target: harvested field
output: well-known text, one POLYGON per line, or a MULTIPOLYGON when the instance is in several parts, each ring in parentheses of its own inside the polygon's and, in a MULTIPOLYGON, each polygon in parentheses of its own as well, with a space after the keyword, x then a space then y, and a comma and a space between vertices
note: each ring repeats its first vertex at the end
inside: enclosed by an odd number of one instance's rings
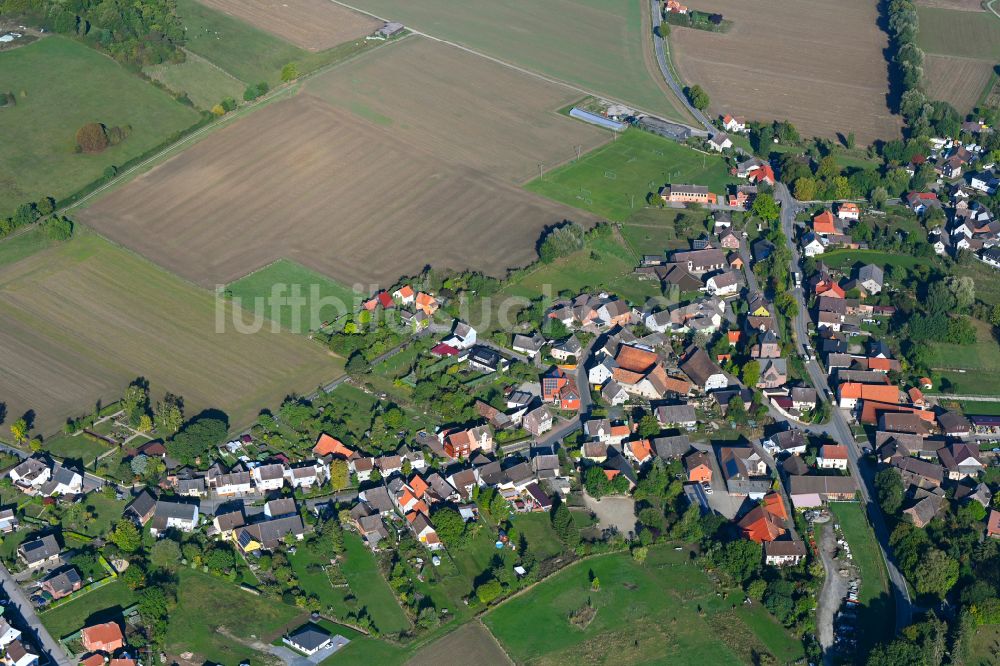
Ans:
POLYGON ((817 135, 831 138, 853 131, 860 145, 879 139, 898 138, 902 121, 887 108, 888 68, 883 53, 888 37, 877 27, 877 5, 867 0, 846 0, 832 4, 823 0, 791 0, 779 3, 762 0, 708 0, 698 9, 721 13, 734 23, 728 34, 680 28, 670 32, 675 64, 685 82, 701 84, 712 99, 711 111, 716 114, 730 112, 758 120, 788 119, 806 136, 817 135))
POLYGON ((519 184, 537 176, 539 162, 549 168, 576 157, 577 145, 585 152, 611 139, 610 133, 558 114, 556 110, 575 102, 580 96, 567 89, 538 80, 474 55, 421 38, 409 38, 325 73, 308 84, 308 92, 390 131, 394 138, 402 140, 445 159, 519 184))
POLYGON ((296 0, 292 2, 282 2, 278 0, 198 0, 205 5, 271 33, 300 47, 312 51, 324 50, 350 40, 370 34, 383 24, 365 15, 353 11, 327 0, 296 0))
POLYGON ((918 35, 918 44, 927 54, 949 55, 988 60, 994 65, 1000 58, 1000 19, 991 13, 983 12, 977 13, 930 7, 918 7, 920 29, 918 35))
POLYGON ((370 291, 373 283, 387 284, 403 274, 415 274, 428 264, 441 268, 473 268, 501 276, 507 267, 526 264, 535 258, 535 243, 543 227, 569 218, 591 226, 597 218, 534 195, 484 172, 452 163, 396 138, 391 132, 335 109, 308 94, 268 106, 223 129, 81 212, 79 218, 174 272, 204 286, 227 283, 283 256, 364 292, 370 291))
POLYGON ((924 78, 928 93, 932 98, 949 102, 963 115, 976 106, 987 85, 992 82, 993 65, 990 61, 972 58, 927 54, 924 63, 924 78))
POLYGON ((693 122, 665 83, 652 54, 648 0, 446 0, 349 0, 345 3, 397 21, 439 38, 443 38, 544 75, 682 122, 693 122))
MULTIPOLYGON (((234 426, 248 423, 262 407, 275 407, 288 392, 308 391, 340 374, 343 365, 314 343, 288 333, 239 334, 228 319, 225 332, 216 334, 216 304, 212 294, 198 289, 90 232, 80 231, 79 237, 0 268, 0 367, 0 402, 6 402, 7 414, 19 416, 30 408, 36 412, 36 430, 52 435, 67 417, 89 412, 99 399, 106 404, 118 398, 129 382, 142 374, 150 381, 155 399, 166 390, 183 396, 188 416, 210 407, 225 410, 234 426)), ((229 306, 218 314, 229 315, 229 306)))
POLYGON ((407 666, 463 666, 470 663, 497 665, 513 663, 482 623, 477 620, 470 622, 423 648, 412 658, 406 662, 407 666))

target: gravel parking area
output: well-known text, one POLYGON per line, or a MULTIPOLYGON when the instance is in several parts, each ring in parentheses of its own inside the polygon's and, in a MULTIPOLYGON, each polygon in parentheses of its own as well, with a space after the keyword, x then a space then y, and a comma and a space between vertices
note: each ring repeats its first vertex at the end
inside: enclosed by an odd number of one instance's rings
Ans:
POLYGON ((635 501, 629 497, 606 497, 599 500, 593 498, 584 491, 583 495, 586 507, 596 515, 598 520, 598 527, 603 530, 610 529, 615 529, 621 534, 628 536, 635 532, 635 501))

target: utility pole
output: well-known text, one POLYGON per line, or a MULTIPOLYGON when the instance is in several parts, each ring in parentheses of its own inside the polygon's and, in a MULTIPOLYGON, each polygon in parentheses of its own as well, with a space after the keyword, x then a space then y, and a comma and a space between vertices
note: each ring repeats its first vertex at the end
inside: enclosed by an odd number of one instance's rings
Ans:
POLYGON ((581 152, 582 146, 577 144, 576 148, 576 152, 577 158, 576 156, 577 161, 579 161, 581 156, 581 152))
POLYGON ((543 179, 542 178, 543 172, 543 165, 542 163, 538 163, 539 173, 539 180, 543 179))

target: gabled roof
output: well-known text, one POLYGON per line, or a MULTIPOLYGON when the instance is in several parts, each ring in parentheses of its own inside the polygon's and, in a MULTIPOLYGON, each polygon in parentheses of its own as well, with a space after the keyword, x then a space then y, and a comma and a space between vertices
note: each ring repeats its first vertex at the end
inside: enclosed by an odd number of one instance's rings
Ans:
POLYGON ((334 455, 339 457, 348 458, 355 452, 347 447, 339 440, 325 433, 321 434, 313 448, 313 453, 319 456, 334 455))

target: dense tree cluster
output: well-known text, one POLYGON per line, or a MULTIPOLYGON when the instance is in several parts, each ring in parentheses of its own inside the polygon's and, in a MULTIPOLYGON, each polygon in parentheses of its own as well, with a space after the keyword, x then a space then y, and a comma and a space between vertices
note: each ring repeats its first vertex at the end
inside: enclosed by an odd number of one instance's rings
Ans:
POLYGON ((174 0, 141 0, 134 2, 123 0, 72 0, 65 2, 58 0, 0 0, 0 14, 14 14, 33 19, 42 27, 63 34, 78 36, 89 44, 106 52, 119 62, 136 68, 166 62, 182 62, 185 54, 179 47, 184 44, 184 29, 178 16, 174 0))

